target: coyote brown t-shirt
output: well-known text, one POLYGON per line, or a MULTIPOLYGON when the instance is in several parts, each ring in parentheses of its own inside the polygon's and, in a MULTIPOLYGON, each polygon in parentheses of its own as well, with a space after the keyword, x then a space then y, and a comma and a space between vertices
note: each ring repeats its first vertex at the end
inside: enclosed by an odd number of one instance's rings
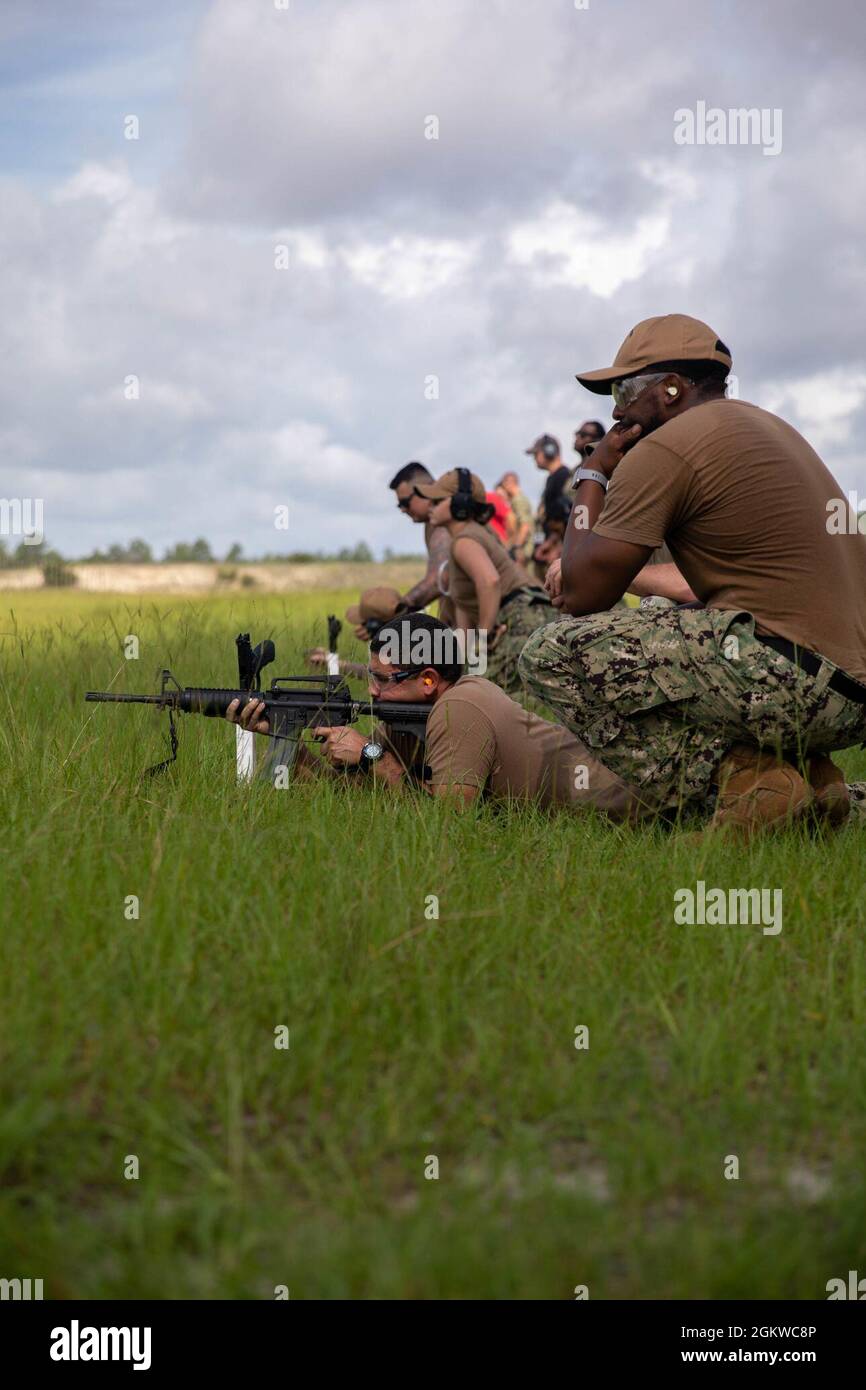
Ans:
POLYGON ((695 594, 709 607, 748 611, 756 617, 759 633, 780 635, 823 656, 863 683, 866 678, 866 535, 835 534, 828 527, 828 503, 845 498, 838 483, 806 440, 783 420, 749 403, 725 399, 693 407, 636 443, 616 469, 595 531, 603 537, 657 548, 664 540, 695 594))
POLYGON ((610 814, 623 814, 629 805, 629 792, 622 780, 602 765, 570 731, 526 711, 497 686, 481 676, 464 676, 437 701, 428 719, 425 757, 431 786, 450 785, 471 786, 500 798, 535 798, 543 805, 593 806, 610 814))
POLYGON ((449 596, 458 608, 465 612, 471 626, 478 626, 478 597, 474 582, 460 564, 455 548, 460 541, 471 540, 481 546, 496 569, 500 586, 500 600, 527 584, 526 574, 517 565, 501 541, 489 527, 475 522, 468 522, 460 533, 452 539, 452 547, 449 564, 449 596))

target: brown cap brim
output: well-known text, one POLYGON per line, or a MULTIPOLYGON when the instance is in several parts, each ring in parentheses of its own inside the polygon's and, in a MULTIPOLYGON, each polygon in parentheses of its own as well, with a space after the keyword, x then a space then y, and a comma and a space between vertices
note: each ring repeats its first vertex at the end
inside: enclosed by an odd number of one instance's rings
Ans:
POLYGON ((576 378, 580 384, 593 393, 603 395, 610 395, 612 384, 624 376, 629 374, 628 370, 609 368, 578 374, 576 378))
POLYGON ((430 500, 437 501, 453 495, 451 492, 444 489, 439 485, 435 483, 425 485, 421 484, 415 484, 415 491, 425 499, 430 500))
POLYGON ((363 620, 360 607, 357 605, 353 605, 346 610, 345 617, 348 622, 356 626, 362 624, 363 620))

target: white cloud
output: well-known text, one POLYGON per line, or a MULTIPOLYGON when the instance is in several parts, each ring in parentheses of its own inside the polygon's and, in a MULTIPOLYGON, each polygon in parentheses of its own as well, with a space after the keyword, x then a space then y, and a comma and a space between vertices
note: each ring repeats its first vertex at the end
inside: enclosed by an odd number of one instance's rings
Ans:
POLYGON ((798 380, 785 382, 769 382, 761 394, 761 402, 765 408, 793 420, 818 452, 845 445, 851 441, 856 414, 866 402, 866 372, 839 369, 834 371, 817 373, 798 380))
POLYGON ((364 243, 347 248, 341 253, 353 276, 360 282, 388 298, 410 300, 426 296, 452 285, 470 268, 477 254, 477 244, 449 240, 436 241, 423 238, 397 236, 381 244, 364 243))
POLYGON ((118 421, 122 413, 124 427, 135 428, 134 412, 150 412, 175 423, 187 423, 206 419, 216 413, 215 404, 196 386, 183 387, 171 381, 148 376, 143 384, 139 382, 139 394, 133 398, 126 397, 122 382, 100 393, 84 393, 81 397, 81 410, 97 417, 116 414, 118 421))
POLYGON ((120 162, 110 165, 89 160, 71 177, 58 188, 53 199, 59 204, 76 201, 83 198, 94 197, 112 206, 119 204, 134 192, 134 183, 128 168, 120 162))
POLYGON ((633 229, 623 233, 613 233, 597 218, 561 201, 553 201, 532 221, 517 224, 508 235, 508 256, 512 264, 528 268, 535 283, 569 286, 587 290, 605 300, 618 292, 624 284, 640 277, 645 271, 652 254, 664 246, 670 232, 670 216, 664 213, 653 213, 639 218, 633 229))
MULTIPOLYGON (((707 319, 731 344, 744 397, 770 403, 801 425, 845 485, 866 490, 861 441, 866 414, 866 375, 861 342, 865 257, 858 213, 866 190, 851 138, 866 104, 852 50, 833 40, 823 13, 799 0, 796 36, 777 29, 744 0, 731 0, 730 24, 716 33, 674 0, 575 11, 567 3, 527 6, 524 0, 292 0, 290 11, 220 0, 208 6, 192 47, 178 41, 170 106, 143 109, 141 142, 118 145, 123 102, 118 104, 110 52, 83 58, 99 120, 72 101, 65 168, 48 186, 24 174, 2 180, 0 325, 3 492, 45 497, 48 540, 73 554, 141 534, 157 545, 206 533, 218 549, 238 538, 249 552, 277 546, 271 510, 286 494, 298 532, 282 539, 293 548, 331 548, 360 539, 406 550, 420 545, 420 532, 398 517, 385 483, 397 466, 420 455, 437 473, 466 458, 489 482, 514 465, 533 496, 540 481, 521 451, 543 429, 567 441, 580 418, 607 414, 608 403, 579 390, 572 374, 609 359, 631 325, 649 315, 678 309, 707 319), (717 105, 784 107, 785 148, 778 160, 742 160, 742 152, 674 148, 673 111, 703 96, 717 105), (140 376, 141 401, 123 400, 124 377, 140 376), (439 115, 440 140, 424 140, 424 118, 439 115), (423 398, 428 374, 440 376, 439 399, 423 398), (290 247, 288 270, 274 268, 277 244, 290 247), (154 132, 176 125, 164 150, 154 132)), ((56 4, 16 9, 41 25, 51 70, 62 67, 52 46, 62 10, 56 4)), ((141 27, 141 71, 172 44, 170 5, 151 49, 141 27)), ((104 42, 104 15, 87 7, 88 33, 104 42)), ((54 148, 55 132, 26 127, 27 140, 54 148)))

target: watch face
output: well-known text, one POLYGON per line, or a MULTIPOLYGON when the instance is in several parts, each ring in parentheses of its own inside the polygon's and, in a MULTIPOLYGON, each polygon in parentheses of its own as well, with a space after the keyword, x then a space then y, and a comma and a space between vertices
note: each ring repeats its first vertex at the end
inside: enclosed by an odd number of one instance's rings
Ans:
POLYGON ((384 751, 382 746, 374 742, 369 742, 364 745, 363 754, 368 760, 375 761, 382 757, 384 751))

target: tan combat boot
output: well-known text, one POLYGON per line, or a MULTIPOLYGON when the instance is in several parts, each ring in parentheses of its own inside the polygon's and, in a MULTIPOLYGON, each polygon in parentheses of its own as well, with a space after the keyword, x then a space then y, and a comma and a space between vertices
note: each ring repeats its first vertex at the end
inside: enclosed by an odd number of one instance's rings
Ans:
POLYGON ((813 802, 813 791, 794 766, 770 753, 761 751, 756 747, 741 744, 734 746, 720 764, 718 772, 718 800, 709 828, 729 830, 747 836, 766 829, 780 828, 791 824, 807 812, 813 802))
POLYGON ((828 755, 816 755, 809 758, 806 764, 806 776, 814 794, 814 811, 817 816, 834 826, 840 825, 847 819, 850 809, 850 799, 843 772, 836 766, 828 755))

